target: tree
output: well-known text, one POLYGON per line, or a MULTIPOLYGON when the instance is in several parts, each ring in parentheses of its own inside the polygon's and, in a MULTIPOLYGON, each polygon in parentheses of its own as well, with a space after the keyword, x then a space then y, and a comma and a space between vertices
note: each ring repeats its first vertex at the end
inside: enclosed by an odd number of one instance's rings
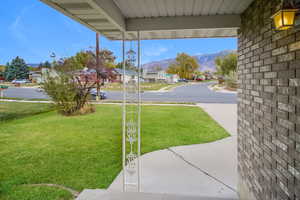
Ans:
POLYGON ((77 70, 81 70, 88 67, 90 62, 92 62, 93 57, 92 56, 91 52, 85 51, 81 51, 77 53, 73 56, 69 58, 63 60, 62 64, 59 65, 55 67, 57 70, 57 67, 62 67, 61 71, 62 70, 66 72, 70 72, 71 73, 77 70))
POLYGON ((40 63, 38 68, 40 69, 45 68, 46 68, 50 69, 52 66, 50 62, 48 61, 43 62, 45 63, 42 62, 40 63))
POLYGON ((171 64, 167 70, 167 73, 173 74, 177 74, 180 78, 191 79, 192 79, 195 71, 200 67, 196 59, 184 53, 181 53, 177 55, 176 60, 175 62, 171 64))
MULTIPOLYGON (((127 70, 138 71, 138 68, 134 66, 132 66, 130 62, 128 62, 130 61, 126 59, 125 62, 125 69, 127 70)), ((115 67, 121 69, 123 69, 123 62, 118 62, 120 63, 117 63, 115 67)))
MULTIPOLYGON (((108 50, 103 50, 99 51, 99 66, 97 66, 97 57, 94 51, 88 50, 86 51, 82 51, 78 52, 75 56, 68 58, 67 61, 65 58, 65 62, 69 62, 73 63, 73 65, 70 65, 72 70, 76 69, 81 69, 86 68, 91 69, 95 69, 95 70, 99 69, 100 73, 104 73, 109 69, 114 68, 115 64, 115 59, 116 59, 112 52, 108 50)), ((63 65, 64 66, 60 65, 58 66, 67 68, 69 66, 63 65)))
POLYGON ((105 49, 99 51, 99 55, 101 63, 105 66, 103 67, 110 68, 115 68, 115 62, 116 58, 113 53, 112 51, 105 49))
POLYGON ((4 65, 0 65, 0 71, 3 72, 5 71, 6 66, 4 65))
POLYGON ((215 59, 215 63, 217 67, 217 74, 224 76, 228 75, 232 72, 236 72, 237 68, 237 55, 236 53, 232 53, 222 57, 218 57, 215 59))
MULTIPOLYGON (((125 69, 128 70, 136 71, 137 73, 138 69, 135 65, 136 61, 136 53, 135 51, 131 49, 132 50, 127 51, 126 54, 127 57, 125 61, 125 69)), ((119 62, 116 66, 116 68, 118 68, 122 69, 123 67, 123 62, 119 62)))
POLYGON ((0 80, 4 80, 5 72, 5 68, 7 68, 3 65, 0 65, 0 80))
POLYGON ((228 87, 232 88, 236 88, 237 86, 237 77, 236 73, 237 67, 237 55, 236 53, 232 53, 227 55, 222 58, 220 57, 216 58, 215 62, 217 66, 217 74, 223 77, 219 78, 219 82, 223 82, 225 77, 225 82, 227 86, 228 87))
POLYGON ((126 52, 128 64, 132 67, 134 67, 136 62, 136 52, 132 49, 130 49, 130 50, 126 52))
POLYGON ((11 81, 15 79, 28 79, 29 75, 29 69, 28 65, 26 65, 25 61, 21 58, 19 57, 17 57, 10 62, 12 63, 7 63, 5 71, 5 78, 7 81, 11 81))

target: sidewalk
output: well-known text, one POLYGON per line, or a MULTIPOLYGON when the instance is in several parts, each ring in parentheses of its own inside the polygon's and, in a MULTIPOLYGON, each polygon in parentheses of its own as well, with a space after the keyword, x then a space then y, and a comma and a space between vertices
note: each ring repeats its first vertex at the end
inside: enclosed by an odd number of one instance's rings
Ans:
MULTIPOLYGON (((176 106, 193 107, 197 107, 197 105, 193 104, 175 103, 162 103, 144 102, 140 105, 145 106, 176 106)), ((0 97, 0 102, 10 102, 27 103, 54 103, 53 101, 47 100, 23 100, 5 99, 1 99, 0 97)), ((115 102, 103 101, 99 102, 93 101, 89 102, 92 104, 99 105, 124 105, 121 103, 115 102)))

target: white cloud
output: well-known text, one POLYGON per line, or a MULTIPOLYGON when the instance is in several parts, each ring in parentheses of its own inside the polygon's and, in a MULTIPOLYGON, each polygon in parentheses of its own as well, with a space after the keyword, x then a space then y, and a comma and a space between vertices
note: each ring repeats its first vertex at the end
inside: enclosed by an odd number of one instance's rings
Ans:
POLYGON ((24 19, 29 12, 33 10, 36 5, 37 4, 32 4, 30 5, 25 7, 21 10, 19 14, 11 24, 10 23, 9 30, 11 34, 13 38, 14 37, 19 44, 24 47, 33 54, 37 56, 43 56, 41 52, 33 48, 30 40, 27 34, 28 31, 26 26, 24 24, 24 19))
POLYGON ((21 24, 22 17, 20 14, 13 22, 10 26, 9 28, 13 36, 18 40, 24 43, 27 42, 27 38, 25 34, 23 33, 22 28, 23 28, 21 24))
POLYGON ((24 17, 28 11, 29 12, 35 5, 33 3, 32 5, 24 7, 21 11, 20 13, 11 24, 9 27, 9 29, 14 37, 18 40, 23 43, 28 43, 28 41, 27 37, 25 33, 26 28, 24 27, 22 22, 24 17))
POLYGON ((150 57, 159 56, 168 51, 168 48, 164 47, 160 45, 151 45, 153 46, 147 47, 145 48, 144 55, 150 57))

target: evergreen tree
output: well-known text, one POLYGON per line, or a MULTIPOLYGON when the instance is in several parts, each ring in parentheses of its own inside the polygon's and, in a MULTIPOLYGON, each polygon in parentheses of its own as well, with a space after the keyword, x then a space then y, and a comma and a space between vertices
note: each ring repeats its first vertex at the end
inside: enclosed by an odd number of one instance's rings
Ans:
POLYGON ((51 64, 49 61, 47 61, 44 63, 44 67, 47 68, 51 68, 52 65, 51 64))
MULTIPOLYGON (((135 65, 136 65, 136 52, 134 50, 130 49, 130 50, 126 52, 127 58, 125 61, 125 69, 128 70, 136 71, 137 73, 138 69, 135 65)), ((114 67, 122 69, 123 67, 123 62, 119 62, 121 63, 116 63, 118 64, 114 67)))
POLYGON ((41 62, 38 67, 39 69, 46 68, 51 68, 52 64, 51 66, 51 63, 48 61, 44 62, 45 63, 41 62))
POLYGON ((9 81, 16 79, 28 79, 29 75, 29 69, 28 65, 26 65, 25 61, 21 58, 19 57, 17 57, 10 62, 12 63, 7 63, 7 66, 5 70, 5 78, 8 82, 9 81))

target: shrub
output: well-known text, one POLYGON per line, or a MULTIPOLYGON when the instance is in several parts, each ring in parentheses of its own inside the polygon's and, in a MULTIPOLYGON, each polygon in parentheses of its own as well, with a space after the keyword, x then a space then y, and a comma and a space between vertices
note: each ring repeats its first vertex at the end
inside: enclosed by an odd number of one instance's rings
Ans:
POLYGON ((56 76, 50 76, 49 73, 46 75, 45 80, 42 86, 46 93, 51 97, 60 113, 67 116, 85 114, 90 113, 95 111, 92 105, 91 106, 88 102, 90 98, 90 92, 92 88, 93 88, 95 84, 91 84, 86 81, 84 81, 72 73, 58 72, 56 76))
POLYGON ((100 91, 100 83, 114 76, 114 74, 109 70, 107 66, 113 63, 115 58, 111 52, 107 50, 99 52, 101 56, 99 62, 97 62, 97 56, 91 51, 82 51, 71 57, 62 59, 57 62, 54 62, 52 67, 48 68, 44 78, 43 88, 45 91, 52 99, 55 103, 60 113, 67 115, 78 115, 90 113, 96 110, 88 103, 90 98, 90 92, 97 84, 97 90, 100 91), (91 73, 89 70, 96 71, 91 73))

